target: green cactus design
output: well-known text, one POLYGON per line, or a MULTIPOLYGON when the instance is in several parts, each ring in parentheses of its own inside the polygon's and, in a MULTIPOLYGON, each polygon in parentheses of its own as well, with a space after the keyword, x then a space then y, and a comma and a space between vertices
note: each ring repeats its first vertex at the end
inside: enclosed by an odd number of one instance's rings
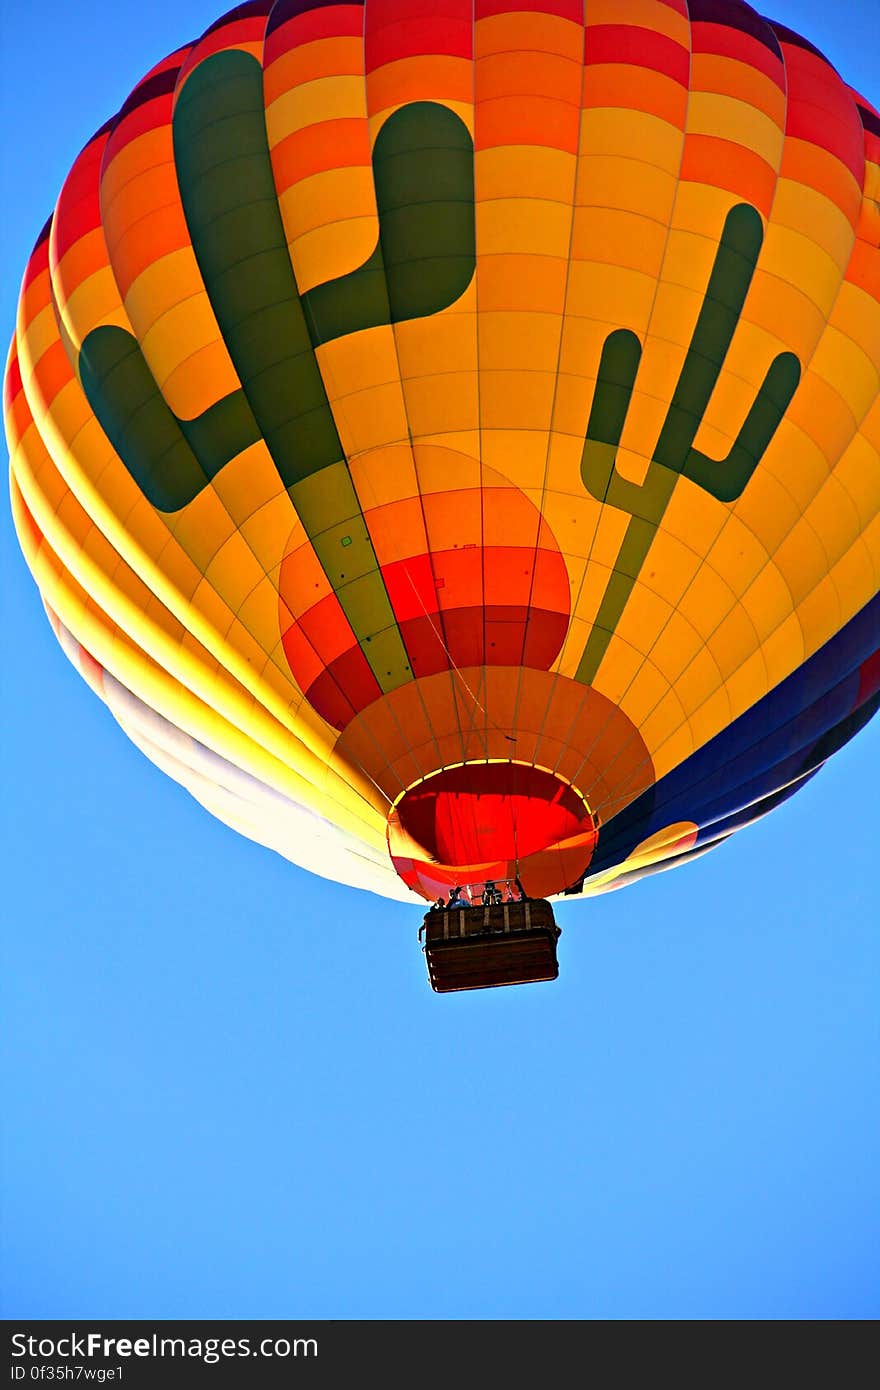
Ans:
POLYGON ((637 336, 629 330, 614 331, 605 341, 581 461, 582 482, 597 501, 628 513, 630 520, 575 677, 587 685, 593 680, 635 584, 678 479, 684 476, 723 503, 734 502, 743 492, 769 444, 801 380, 797 356, 787 351, 775 357, 727 457, 716 461, 694 448, 694 441, 723 366, 754 272, 763 239, 762 219, 753 207, 740 203, 727 216, 705 296, 670 406, 642 484, 625 479, 616 469, 617 453, 643 350, 637 336))
POLYGON ((173 126, 178 181, 193 248, 223 337, 242 385, 192 421, 178 418, 165 402, 135 337, 116 326, 97 327, 84 341, 78 363, 81 383, 96 417, 139 487, 156 508, 172 513, 188 505, 235 455, 262 437, 378 683, 386 692, 412 678, 407 655, 347 464, 314 350, 345 334, 441 312, 467 289, 475 269, 474 147, 466 126, 447 106, 428 102, 411 103, 390 115, 378 135, 372 157, 379 225, 378 245, 362 267, 301 295, 296 283, 277 200, 265 122, 262 68, 252 56, 236 49, 211 56, 193 70, 176 104, 173 126))

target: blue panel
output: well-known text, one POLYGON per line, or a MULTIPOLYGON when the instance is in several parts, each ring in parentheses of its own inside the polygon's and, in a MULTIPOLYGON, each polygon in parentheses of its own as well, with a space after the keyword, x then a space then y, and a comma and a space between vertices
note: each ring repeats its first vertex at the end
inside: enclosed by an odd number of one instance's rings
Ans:
POLYGON ((590 869, 590 877, 620 863, 646 838, 670 824, 689 820, 701 827, 697 843, 714 839, 753 819, 792 794, 791 783, 803 779, 864 726, 880 704, 880 694, 858 704, 861 666, 880 646, 880 599, 879 595, 818 652, 764 698, 604 826, 590 869))

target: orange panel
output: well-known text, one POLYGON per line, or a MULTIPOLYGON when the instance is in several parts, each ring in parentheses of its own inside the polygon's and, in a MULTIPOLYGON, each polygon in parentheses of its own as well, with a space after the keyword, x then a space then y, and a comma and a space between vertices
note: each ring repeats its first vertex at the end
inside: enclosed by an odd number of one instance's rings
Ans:
POLYGON ((761 157, 737 143, 710 136, 687 135, 680 179, 727 189, 759 209, 765 217, 769 216, 776 182, 776 171, 761 157))

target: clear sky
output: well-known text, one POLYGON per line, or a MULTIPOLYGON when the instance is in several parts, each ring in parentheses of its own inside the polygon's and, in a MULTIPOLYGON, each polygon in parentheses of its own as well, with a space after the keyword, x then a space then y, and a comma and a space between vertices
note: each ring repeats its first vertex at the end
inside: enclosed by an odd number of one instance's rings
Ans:
MULTIPOLYGON (((880 719, 844 750, 788 806, 692 865, 617 893, 559 907, 561 976, 555 984, 441 997, 429 992, 416 937, 421 912, 315 879, 221 826, 136 751, 58 649, 19 551, 2 499, 4 873, 2 1303, 4 1317, 842 1318, 880 1315, 879 928, 876 900, 880 719)), ((10 335, 24 261, 76 153, 153 63, 219 16, 215 0, 17 4, 2 0, 4 179, 0 332, 10 335)), ((878 1, 777 0, 772 16, 807 34, 876 105, 878 1)))

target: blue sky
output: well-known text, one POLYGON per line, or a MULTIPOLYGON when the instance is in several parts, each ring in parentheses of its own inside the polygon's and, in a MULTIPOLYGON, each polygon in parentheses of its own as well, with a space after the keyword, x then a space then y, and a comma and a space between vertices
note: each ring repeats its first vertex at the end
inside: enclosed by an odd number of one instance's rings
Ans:
MULTIPOLYGON (((441 997, 430 994, 416 938, 420 912, 322 882, 232 834, 141 757, 60 653, 20 556, 5 502, 0 512, 5 663, 2 685, 5 874, 1 1313, 6 1317, 860 1318, 880 1315, 878 936, 875 882, 880 721, 876 721, 786 807, 691 866, 604 898, 561 906, 560 980, 554 985, 441 997)), ((2 15, 5 169, 0 326, 9 335, 25 257, 79 148, 155 61, 218 17, 214 3, 4 5, 2 15)), ((772 15, 808 35, 876 105, 876 6, 778 0, 772 15)))

